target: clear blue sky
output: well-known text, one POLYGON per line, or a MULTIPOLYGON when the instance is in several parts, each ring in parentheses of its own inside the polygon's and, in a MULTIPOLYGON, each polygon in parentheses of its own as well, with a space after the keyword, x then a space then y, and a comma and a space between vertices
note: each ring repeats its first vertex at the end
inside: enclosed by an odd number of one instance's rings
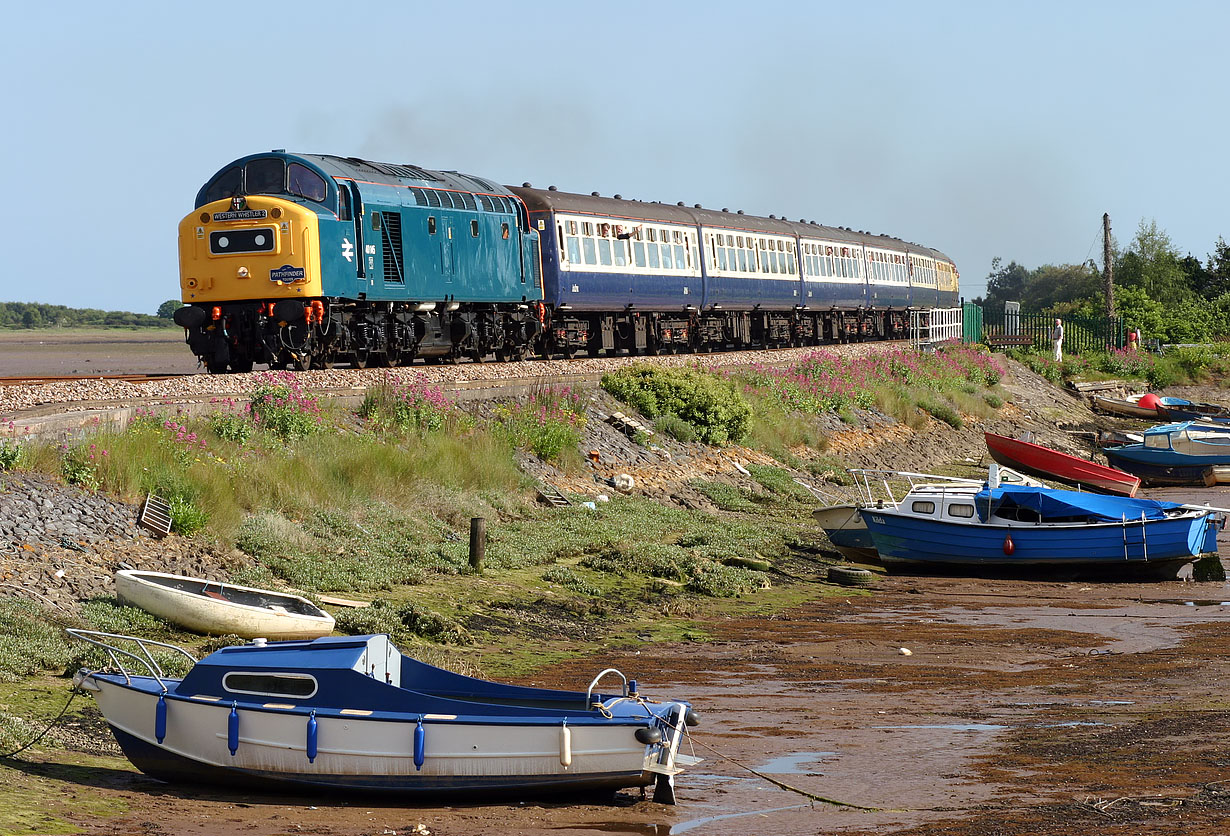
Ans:
POLYGON ((1230 5, 1218 2, 852 3, 754 2, 328 3, 305 0, 294 3, 25 3, 6 13, 0 146, 9 176, 0 214, 0 299, 149 312, 178 294, 176 228, 204 179, 237 156, 274 148, 355 156, 473 173, 500 181, 771 214, 887 233, 940 249, 955 258, 967 299, 981 294, 994 256, 1033 266, 1101 260, 1101 216, 1108 211, 1120 245, 1130 242, 1141 220, 1155 219, 1181 251, 1203 259, 1230 230, 1224 206, 1227 179, 1226 34, 1230 29, 1230 5))

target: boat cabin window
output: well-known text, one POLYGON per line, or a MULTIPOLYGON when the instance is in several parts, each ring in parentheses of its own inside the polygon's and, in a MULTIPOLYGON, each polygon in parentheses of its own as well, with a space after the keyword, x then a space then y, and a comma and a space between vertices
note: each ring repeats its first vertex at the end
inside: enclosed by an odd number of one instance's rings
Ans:
POLYGON ((947 510, 949 516, 961 518, 972 518, 974 513, 974 506, 971 504, 950 504, 947 510))
POLYGON ((223 676, 223 687, 230 692, 267 696, 295 698, 309 698, 317 692, 317 681, 313 676, 305 674, 232 672, 223 676))
POLYGON ((933 514, 935 511, 935 503, 931 501, 914 501, 911 506, 912 512, 919 514, 933 514))
POLYGON ((1170 436, 1165 434, 1160 433, 1145 436, 1145 446, 1151 448, 1156 448, 1169 449, 1171 445, 1170 442, 1170 436))

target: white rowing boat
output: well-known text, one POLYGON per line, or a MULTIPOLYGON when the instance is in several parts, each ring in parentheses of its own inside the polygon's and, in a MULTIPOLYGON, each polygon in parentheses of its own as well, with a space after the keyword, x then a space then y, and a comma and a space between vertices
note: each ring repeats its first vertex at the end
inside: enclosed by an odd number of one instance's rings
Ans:
POLYGON ((196 632, 214 635, 234 634, 244 638, 266 638, 272 640, 311 639, 331 634, 335 618, 305 598, 290 594, 159 572, 121 569, 116 575, 117 598, 121 604, 135 606, 196 632))

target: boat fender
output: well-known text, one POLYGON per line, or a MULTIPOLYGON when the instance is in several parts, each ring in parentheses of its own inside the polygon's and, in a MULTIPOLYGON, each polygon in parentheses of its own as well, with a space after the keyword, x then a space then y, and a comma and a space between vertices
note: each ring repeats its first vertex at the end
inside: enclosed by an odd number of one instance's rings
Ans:
POLYGON ((661 730, 656 727, 642 727, 635 730, 635 737, 637 741, 643 744, 648 745, 656 744, 661 742, 663 738, 661 730))
POLYGON ((231 755, 235 756, 237 752, 239 741, 239 716, 237 712, 237 701, 233 701, 231 709, 228 718, 228 747, 231 755))
POLYGON ((688 727, 694 727, 700 724, 699 716, 697 714, 691 707, 687 707, 685 714, 685 725, 688 727))
POLYGON ((318 753, 318 722, 314 709, 310 714, 307 724, 306 735, 306 752, 310 763, 313 763, 318 753))
POLYGON ((161 693, 158 698, 155 715, 155 735, 156 739, 159 744, 163 743, 166 735, 167 719, 167 707, 165 699, 165 693, 161 693))
POLYGON ((1015 550, 1015 546, 1010 533, 1006 534, 1002 549, 1005 555, 1010 556, 1014 554, 1015 550))
POLYGON ((420 770, 425 760, 425 728, 423 723, 423 719, 420 715, 414 732, 413 743, 413 757, 416 771, 420 770))
POLYGON ((566 768, 570 766, 572 761, 572 752, 571 731, 568 727, 566 718, 562 722, 560 733, 560 762, 566 768))

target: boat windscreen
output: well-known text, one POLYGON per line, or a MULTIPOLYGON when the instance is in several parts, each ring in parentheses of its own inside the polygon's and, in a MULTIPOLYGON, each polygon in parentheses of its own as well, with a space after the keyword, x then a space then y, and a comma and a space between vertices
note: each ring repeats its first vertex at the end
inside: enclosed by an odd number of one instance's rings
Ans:
POLYGON ((980 520, 987 521, 989 507, 1005 517, 1016 518, 1020 508, 1032 511, 1041 521, 1083 519, 1100 522, 1118 522, 1124 519, 1131 520, 1150 519, 1164 519, 1167 511, 1183 507, 1176 503, 1145 499, 1102 495, 1066 490, 1008 485, 992 489, 984 489, 977 494, 975 504, 980 520))

